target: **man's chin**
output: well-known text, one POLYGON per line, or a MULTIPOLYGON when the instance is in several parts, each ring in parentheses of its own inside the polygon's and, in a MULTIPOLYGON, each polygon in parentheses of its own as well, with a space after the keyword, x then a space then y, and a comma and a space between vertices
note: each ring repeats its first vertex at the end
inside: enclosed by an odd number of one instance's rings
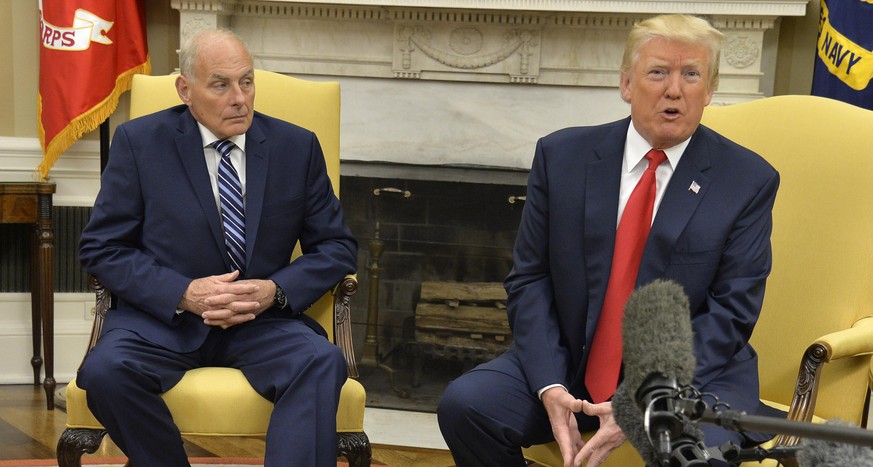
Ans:
POLYGON ((226 134, 233 135, 240 135, 245 133, 248 129, 250 125, 249 120, 244 122, 240 122, 225 126, 224 130, 226 134))

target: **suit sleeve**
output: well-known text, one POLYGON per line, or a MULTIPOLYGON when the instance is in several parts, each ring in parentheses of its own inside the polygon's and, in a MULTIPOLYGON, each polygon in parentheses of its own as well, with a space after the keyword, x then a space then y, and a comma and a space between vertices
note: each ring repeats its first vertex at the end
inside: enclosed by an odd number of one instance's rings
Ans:
POLYGON ((91 217, 81 236, 79 256, 85 270, 96 277, 111 291, 146 312, 169 324, 175 321, 175 310, 191 279, 157 262, 142 250, 141 241, 144 211, 145 207, 139 171, 129 137, 124 126, 119 126, 113 139, 108 163, 101 178, 101 188, 95 202, 91 217))
POLYGON ((507 310, 514 341, 513 345, 527 377, 531 391, 535 392, 550 384, 567 384, 566 380, 568 361, 567 350, 562 346, 550 268, 549 232, 550 226, 549 177, 542 139, 538 143, 528 182, 527 194, 513 254, 514 265, 504 284, 508 293, 507 310))
POLYGON ((716 274, 707 292, 703 309, 692 317, 697 363, 694 381, 696 387, 703 388, 715 380, 734 363, 747 361, 755 356, 748 342, 759 316, 764 297, 765 283, 771 269, 772 255, 770 240, 772 228, 772 211, 779 183, 779 174, 773 171, 750 200, 735 222, 724 247, 716 274))
POLYGON ((326 169, 323 152, 315 135, 311 133, 307 169, 305 202, 303 226, 299 239, 302 255, 285 267, 269 277, 280 285, 287 295, 289 305, 294 312, 304 312, 327 291, 337 284, 346 274, 355 273, 357 266, 357 242, 345 223, 341 203, 334 194, 326 169))

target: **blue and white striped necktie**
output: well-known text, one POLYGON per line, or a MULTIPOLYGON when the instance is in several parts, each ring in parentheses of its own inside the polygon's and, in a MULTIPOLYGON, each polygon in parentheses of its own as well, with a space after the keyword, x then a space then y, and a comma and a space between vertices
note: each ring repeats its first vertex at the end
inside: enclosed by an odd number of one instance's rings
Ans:
POLYGON ((210 145, 217 150, 221 157, 218 169, 218 188, 220 201, 221 213, 225 235, 225 242, 229 256, 235 269, 239 270, 241 275, 244 274, 245 258, 245 223, 244 204, 240 179, 237 172, 232 163, 230 157, 231 152, 236 145, 232 142, 227 140, 217 140, 210 145))

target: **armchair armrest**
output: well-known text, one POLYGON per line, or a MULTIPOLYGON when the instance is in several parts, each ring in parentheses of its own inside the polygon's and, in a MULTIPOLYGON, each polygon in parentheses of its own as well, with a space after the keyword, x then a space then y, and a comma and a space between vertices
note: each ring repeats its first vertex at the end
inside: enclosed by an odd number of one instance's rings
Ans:
POLYGON ((873 316, 867 316, 856 321, 851 328, 825 335, 816 340, 814 344, 819 344, 825 348, 829 357, 826 361, 836 360, 842 358, 873 353, 873 316))
MULTIPOLYGON (((95 314, 95 318, 92 327, 91 334, 85 356, 96 344, 101 333, 105 317, 111 305, 111 294, 99 280, 94 275, 88 275, 88 281, 90 286, 95 292, 96 297, 95 314)), ((84 358, 80 364, 79 369, 84 362, 84 358)))
MULTIPOLYGON (((851 328, 835 332, 819 337, 806 350, 801 362, 794 394, 787 418, 796 421, 810 422, 813 417, 817 395, 821 380, 821 373, 824 363, 844 358, 860 356, 873 353, 873 316, 867 316, 856 321, 851 328)), ((798 444, 799 438, 795 436, 778 435, 775 445, 793 446, 798 444)))
POLYGON ((342 350, 346 360, 348 368, 348 375, 352 378, 357 378, 359 374, 354 353, 354 347, 352 337, 350 303, 350 297, 357 292, 358 286, 356 274, 349 274, 333 289, 334 301, 334 324, 335 328, 334 333, 336 345, 342 350))

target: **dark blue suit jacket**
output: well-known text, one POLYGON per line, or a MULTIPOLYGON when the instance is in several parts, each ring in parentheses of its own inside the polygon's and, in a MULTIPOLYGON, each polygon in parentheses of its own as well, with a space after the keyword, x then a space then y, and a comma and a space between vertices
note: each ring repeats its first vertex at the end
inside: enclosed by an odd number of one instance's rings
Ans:
MULTIPOLYGON (((232 271, 225 249, 220 218, 203 153, 204 143, 195 120, 184 104, 121 124, 115 134, 92 216, 80 240, 80 259, 86 270, 98 278, 116 296, 115 311, 108 313, 103 332, 116 328, 132 329, 148 340, 178 352, 188 352, 200 347, 210 329, 193 313, 176 314, 177 306, 191 280, 232 271)), ((356 242, 344 222, 340 202, 333 193, 319 142, 313 132, 256 112, 246 136, 246 278, 274 280, 285 292, 292 311, 301 313, 343 277, 356 270, 356 242), (304 255, 289 264, 294 246, 299 239, 304 255)))
MULTIPOLYGON (((696 130, 666 189, 644 251, 637 280, 637 287, 658 278, 673 279, 682 285, 690 300, 697 363, 694 386, 703 390, 711 390, 736 409, 754 412, 758 407, 757 356, 748 341, 758 317, 771 264, 770 234, 772 225, 771 212, 779 182, 778 172, 759 156, 702 126, 696 130), (689 189, 694 181, 700 187, 696 193, 689 189)), ((617 220, 620 174, 629 118, 601 126, 563 129, 539 140, 528 184, 527 196, 514 253, 514 267, 506 281, 509 317, 514 336, 513 352, 518 354, 532 392, 552 383, 565 384, 576 397, 589 398, 582 377, 604 297, 612 259, 617 220)))

